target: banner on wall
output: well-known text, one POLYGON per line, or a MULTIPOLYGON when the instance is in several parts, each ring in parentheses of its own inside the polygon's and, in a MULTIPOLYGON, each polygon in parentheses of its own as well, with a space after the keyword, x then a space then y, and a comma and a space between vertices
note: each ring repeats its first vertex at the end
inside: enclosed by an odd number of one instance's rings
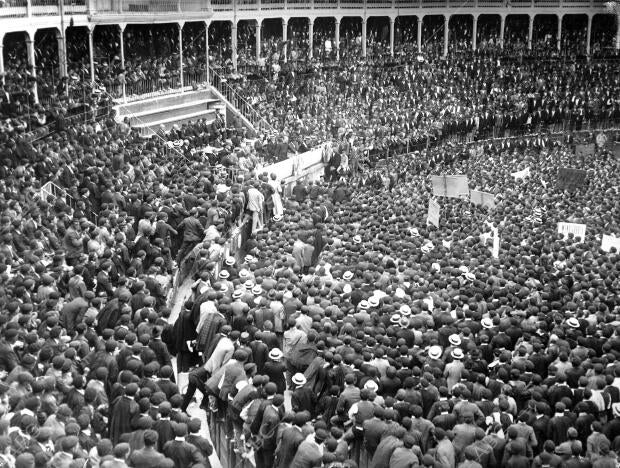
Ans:
POLYGON ((470 201, 475 204, 491 209, 495 208, 495 198, 494 194, 486 192, 474 190, 470 190, 470 201))
POLYGON ((585 185, 587 178, 587 171, 578 169, 568 168, 559 168, 558 173, 558 187, 562 189, 571 189, 585 185))
POLYGON ((469 196, 469 192, 468 179, 466 175, 443 175, 439 176, 431 176, 431 180, 433 189, 433 196, 441 196, 457 198, 465 197, 469 196))
POLYGON ((440 207, 438 203, 433 199, 429 199, 429 202, 427 218, 427 224, 431 224, 435 226, 435 227, 439 227, 440 211, 440 207))
POLYGON ((558 225, 558 233, 562 234, 564 237, 568 237, 569 234, 573 234, 575 238, 579 238, 583 241, 585 238, 586 226, 585 224, 571 223, 560 222, 558 225))
POLYGON ((612 235, 602 235, 601 249, 606 252, 610 252, 611 248, 615 247, 617 252, 620 252, 620 238, 616 237, 612 235))

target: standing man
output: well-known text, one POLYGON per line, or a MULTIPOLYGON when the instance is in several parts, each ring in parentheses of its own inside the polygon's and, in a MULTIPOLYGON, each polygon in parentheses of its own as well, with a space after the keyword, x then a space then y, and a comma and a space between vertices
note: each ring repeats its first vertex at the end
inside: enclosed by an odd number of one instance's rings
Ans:
POLYGON ((248 197, 247 208, 252 214, 252 226, 251 235, 254 235, 263 228, 263 215, 265 198, 261 191, 255 187, 256 183, 252 181, 252 186, 248 190, 248 197))
POLYGON ((256 464, 256 468, 272 468, 275 464, 275 452, 277 444, 277 436, 281 415, 281 411, 284 401, 282 394, 276 394, 269 405, 264 408, 260 427, 258 435, 258 439, 261 441, 260 448, 257 449, 255 458, 256 464))
POLYGON ((205 229, 196 216, 197 208, 192 208, 190 211, 190 216, 184 219, 179 226, 179 231, 183 230, 183 242, 179 250, 177 258, 177 264, 180 265, 185 256, 193 250, 195 246, 203 240, 205 233, 205 229))

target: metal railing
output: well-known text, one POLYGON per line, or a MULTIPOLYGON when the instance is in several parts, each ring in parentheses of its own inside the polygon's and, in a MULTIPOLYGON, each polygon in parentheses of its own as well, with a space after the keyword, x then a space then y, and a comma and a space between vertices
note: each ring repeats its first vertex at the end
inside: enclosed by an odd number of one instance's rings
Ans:
MULTIPOLYGON (((397 11, 401 9, 450 8, 452 0, 313 0, 309 1, 297 0, 241 0, 237 2, 230 0, 65 0, 65 14, 85 14, 96 15, 152 13, 156 14, 185 13, 197 14, 212 11, 220 12, 243 11, 303 10, 324 9, 357 10, 361 12, 367 10, 387 9, 397 11)), ((578 8, 593 8, 605 10, 605 3, 601 0, 567 0, 474 0, 459 3, 459 9, 464 10, 471 8, 497 8, 501 9, 509 7, 526 8, 559 8, 563 10, 578 8)), ((41 16, 58 16, 58 0, 0 0, 0 18, 7 18, 41 16)))
POLYGON ((210 67, 210 84, 234 107, 248 120, 257 131, 266 131, 271 132, 275 131, 273 127, 250 104, 236 92, 236 90, 228 84, 227 80, 221 76, 210 67))
MULTIPOLYGON (((50 197, 54 199, 61 199, 74 211, 78 209, 78 201, 70 195, 69 195, 65 189, 50 181, 49 181, 40 188, 38 195, 43 200, 49 200, 50 197)), ((84 214, 90 222, 97 224, 97 214, 87 209, 84 214)))

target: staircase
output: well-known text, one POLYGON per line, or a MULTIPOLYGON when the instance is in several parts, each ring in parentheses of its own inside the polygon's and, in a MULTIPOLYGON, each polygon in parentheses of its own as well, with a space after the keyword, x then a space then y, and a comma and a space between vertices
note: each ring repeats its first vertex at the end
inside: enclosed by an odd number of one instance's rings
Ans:
POLYGON ((127 118, 132 128, 139 129, 142 135, 147 137, 158 131, 162 126, 166 130, 170 130, 174 124, 180 125, 186 122, 204 119, 208 122, 214 121, 219 112, 225 119, 226 111, 225 104, 209 89, 199 90, 148 98, 117 106, 117 120, 122 121, 127 118))

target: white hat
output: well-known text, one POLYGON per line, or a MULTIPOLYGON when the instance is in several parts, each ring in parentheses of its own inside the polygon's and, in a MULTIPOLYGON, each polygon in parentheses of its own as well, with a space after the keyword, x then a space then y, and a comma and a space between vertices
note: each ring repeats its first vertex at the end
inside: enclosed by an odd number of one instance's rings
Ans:
POLYGON ((229 266, 230 266, 234 265, 235 261, 235 258, 231 256, 228 256, 225 261, 225 264, 229 266))
POLYGON ((453 334, 449 336, 449 340, 450 344, 454 346, 458 346, 461 344, 461 340, 459 336, 457 334, 453 334))
POLYGON ((238 274, 240 278, 244 278, 249 276, 249 271, 246 269, 241 269, 238 274))
POLYGON ((244 257, 244 261, 247 263, 251 263, 255 260, 253 256, 251 255, 247 255, 244 257))
POLYGON ((282 359, 283 355, 282 351, 276 347, 269 352, 269 358, 276 361, 282 359))
POLYGON ((572 328, 579 328, 580 326, 579 322, 576 318, 572 317, 571 317, 565 322, 572 328))
POLYGON ((302 373, 296 373, 292 378, 292 382, 297 385, 300 386, 301 386, 305 385, 306 381, 307 381, 305 377, 302 373))
POLYGON ((259 285, 255 285, 252 289, 252 293, 257 296, 262 294, 263 292, 263 290, 261 286, 259 285))
POLYGON ((442 349, 439 345, 434 345, 429 348, 428 355, 433 359, 438 359, 441 357, 442 353, 442 349))
POLYGON ((476 278, 475 274, 470 272, 464 274, 465 278, 470 281, 474 281, 476 278))
POLYGON ((273 221, 278 222, 284 218, 280 215, 274 215, 272 218, 273 221))
POLYGON ((345 284, 343 288, 343 292, 346 294, 348 294, 352 292, 352 288, 350 284, 345 284))
POLYGON ((426 242, 421 248, 421 251, 425 253, 427 253, 433 250, 434 248, 434 244, 430 241, 426 242))
POLYGON ((359 304, 358 306, 359 308, 364 310, 368 309, 369 305, 368 301, 364 300, 362 300, 359 304))
POLYGON ((465 274, 469 272, 469 271, 468 267, 463 265, 459 267, 459 271, 463 274, 465 274))
POLYGON ((436 262, 434 262, 433 264, 432 262, 431 268, 437 272, 440 272, 441 268, 440 264, 436 262))
POLYGON ((379 300, 377 297, 373 296, 369 298, 368 302, 369 306, 375 308, 379 306, 379 300))
POLYGON ((372 391, 375 392, 378 390, 378 385, 375 381, 371 380, 369 380, 364 384, 364 388, 372 391))
POLYGON ((218 275, 220 279, 225 279, 229 278, 230 274, 227 270, 223 270, 221 271, 220 271, 219 275, 218 275))
POLYGON ((486 329, 490 329, 493 328, 494 325, 492 319, 487 317, 482 319, 481 322, 482 327, 486 329))
POLYGON ((238 290, 235 290, 232 296, 234 299, 238 299, 242 297, 243 293, 241 290, 237 289, 238 290))
POLYGON ((452 350, 451 355, 454 359, 463 359, 464 357, 463 351, 459 348, 454 348, 456 349, 452 350))
POLYGON ((343 280, 348 281, 352 279, 354 275, 351 271, 345 271, 342 276, 343 280))
POLYGON ((400 298, 404 298, 406 294, 405 295, 405 291, 402 288, 398 287, 397 289, 396 287, 395 294, 394 292, 395 297, 400 298))
POLYGON ((407 317, 411 315, 411 309, 408 305, 404 304, 399 309, 402 316, 407 317))
POLYGON ((356 244, 360 244, 362 241, 361 236, 359 235, 355 235, 353 238, 353 242, 356 244))
POLYGON ((244 288, 245 286, 246 290, 249 290, 253 288, 254 284, 251 280, 246 280, 244 283, 244 288))
POLYGON ((400 314, 393 314, 390 319, 390 322, 394 324, 398 324, 400 322, 401 316, 400 314))

